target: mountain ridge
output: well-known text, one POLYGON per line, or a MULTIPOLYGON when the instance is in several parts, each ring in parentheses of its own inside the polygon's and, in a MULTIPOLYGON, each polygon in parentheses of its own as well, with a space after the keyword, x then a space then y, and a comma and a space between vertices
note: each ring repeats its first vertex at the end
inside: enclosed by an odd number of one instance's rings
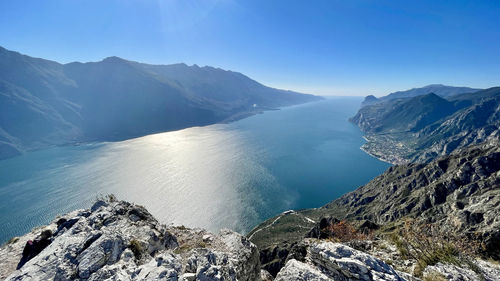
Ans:
POLYGON ((391 100, 398 99, 409 98, 427 94, 434 93, 441 97, 445 98, 460 94, 468 93, 472 93, 482 90, 477 88, 464 87, 460 86, 451 86, 440 84, 432 84, 418 88, 414 88, 407 90, 393 92, 379 98, 372 95, 367 96, 362 103, 362 107, 366 105, 369 105, 386 102, 391 100))
POLYGON ((395 164, 405 163, 413 161, 426 162, 438 156, 447 154, 459 148, 463 148, 470 144, 477 144, 490 138, 494 138, 499 134, 500 122, 500 87, 494 87, 473 93, 464 93, 445 98, 434 96, 434 100, 425 100, 429 95, 421 95, 416 97, 390 100, 361 107, 356 115, 349 120, 355 124, 364 132, 367 142, 361 147, 364 151, 382 160, 395 164), (425 103, 417 103, 421 100, 425 103))
POLYGON ((136 62, 112 56, 97 62, 74 62, 63 64, 48 60, 32 57, 0 47, 0 159, 15 156, 27 151, 49 146, 78 142, 105 140, 121 140, 156 133, 235 120, 270 109, 313 101, 321 99, 320 97, 267 87, 238 72, 224 70, 219 68, 191 66, 182 63, 170 65, 153 65, 136 62))

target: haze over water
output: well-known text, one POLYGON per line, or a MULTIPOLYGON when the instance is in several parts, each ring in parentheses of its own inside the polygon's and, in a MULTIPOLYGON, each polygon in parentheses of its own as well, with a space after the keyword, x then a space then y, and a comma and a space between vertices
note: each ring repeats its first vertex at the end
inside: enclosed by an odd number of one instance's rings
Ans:
POLYGON ((326 100, 267 112, 228 124, 219 124, 151 135, 121 142, 87 144, 76 146, 57 147, 29 153, 19 157, 0 161, 0 226, 0 244, 15 235, 21 235, 36 226, 48 223, 57 215, 79 208, 89 207, 97 195, 113 193, 119 198, 143 205, 163 223, 182 224, 191 227, 202 227, 216 232, 221 228, 228 228, 244 233, 264 220, 285 210, 318 207, 365 183, 385 170, 389 165, 366 154, 358 148, 363 144, 362 134, 357 127, 347 121, 359 108, 361 98, 332 98, 326 100))

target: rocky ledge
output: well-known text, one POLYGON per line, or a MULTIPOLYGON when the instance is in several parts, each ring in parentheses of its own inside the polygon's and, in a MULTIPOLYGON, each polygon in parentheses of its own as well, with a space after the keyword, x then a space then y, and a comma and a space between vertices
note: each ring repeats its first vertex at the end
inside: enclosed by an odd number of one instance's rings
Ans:
POLYGON ((400 272, 398 272, 381 260, 370 255, 354 249, 340 243, 335 243, 313 239, 306 239, 301 243, 305 247, 304 256, 299 255, 292 259, 288 260, 285 266, 276 276, 276 281, 322 280, 392 280, 397 281, 410 280, 414 280, 410 275, 400 272))
MULTIPOLYGON (((213 234, 201 229, 191 229, 180 226, 166 226, 161 224, 143 207, 109 197, 98 201, 89 210, 78 210, 57 218, 49 225, 36 229, 21 237, 16 237, 0 248, 0 279, 11 280, 209 280, 325 280, 418 280, 405 273, 399 272, 382 260, 371 255, 343 244, 312 238, 304 238, 295 254, 290 256, 285 265, 275 278, 266 271, 261 269, 258 248, 243 236, 229 230, 223 230, 218 234, 213 234)), ((453 268, 436 266, 435 271, 452 271, 453 268)))
POLYGON ((52 233, 47 246, 23 265, 18 263, 30 253, 27 240, 36 246, 43 238, 35 236, 42 230, 37 229, 27 235, 13 239, 0 249, 0 279, 13 280, 260 280, 259 253, 255 245, 239 234, 228 230, 222 230, 217 236, 202 229, 190 229, 183 227, 168 227, 161 224, 141 206, 111 199, 99 200, 88 210, 78 210, 58 218, 48 226, 41 228, 46 232, 52 233), (15 267, 22 265, 17 271, 15 267))

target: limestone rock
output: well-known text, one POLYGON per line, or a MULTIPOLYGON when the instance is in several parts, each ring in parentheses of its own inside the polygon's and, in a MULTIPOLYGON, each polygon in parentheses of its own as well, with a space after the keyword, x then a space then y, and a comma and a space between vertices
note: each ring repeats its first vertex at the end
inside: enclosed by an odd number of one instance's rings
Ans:
POLYGON ((284 268, 280 271, 276 277, 275 281, 306 281, 310 280, 319 281, 325 281, 332 280, 328 276, 324 274, 318 269, 314 266, 306 263, 300 262, 294 259, 290 259, 286 264, 284 268))
POLYGON ((33 238, 34 232, 22 237, 16 241, 1 248, 0 253, 10 254, 0 263, 2 274, 10 274, 6 280, 246 280, 251 281, 260 280, 260 271, 259 254, 256 246, 239 234, 225 229, 218 236, 199 229, 190 229, 183 227, 167 227, 158 223, 143 207, 120 201, 110 199, 97 201, 90 210, 79 210, 56 220, 47 227, 55 233, 51 244, 29 261, 19 270, 15 270, 15 266, 20 259, 23 247, 26 241, 33 238))
POLYGON ((479 260, 474 261, 475 271, 468 269, 459 267, 455 265, 439 263, 433 266, 429 266, 424 270, 423 275, 428 278, 432 276, 439 276, 445 280, 454 281, 474 281, 478 280, 491 281, 496 281, 500 280, 500 266, 485 261, 479 260))
POLYGON ((261 270, 260 276, 262 281, 273 281, 274 279, 273 277, 269 272, 265 270, 261 270))
POLYGON ((305 262, 300 262, 294 259, 289 260, 284 267, 278 274, 275 280, 373 280, 390 280, 399 281, 406 280, 404 276, 382 261, 370 255, 349 247, 343 244, 330 242, 309 240, 309 245, 305 262))

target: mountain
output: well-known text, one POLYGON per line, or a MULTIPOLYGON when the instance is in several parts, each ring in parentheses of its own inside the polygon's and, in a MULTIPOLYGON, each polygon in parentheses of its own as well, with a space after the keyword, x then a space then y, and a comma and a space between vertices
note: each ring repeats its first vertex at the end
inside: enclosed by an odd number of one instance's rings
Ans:
POLYGON ((0 159, 17 155, 26 151, 53 145, 96 140, 119 140, 153 133, 234 120, 269 109, 313 101, 320 97, 267 87, 239 73, 211 67, 188 66, 184 64, 164 65, 151 65, 126 60, 116 57, 110 57, 98 62, 61 64, 56 62, 27 56, 0 47, 0 159))
POLYGON ((361 104, 361 107, 365 107, 363 106, 374 104, 378 102, 379 101, 378 98, 377 98, 373 95, 369 95, 365 97, 361 104))
POLYGON ((482 89, 477 89, 466 87, 462 87, 448 86, 440 84, 432 84, 419 88, 414 88, 409 90, 393 92, 384 97, 379 99, 383 101, 393 99, 412 97, 423 95, 430 93, 434 93, 442 97, 448 97, 453 96, 458 94, 469 93, 473 93, 478 91, 482 89))
POLYGON ((388 101, 397 99, 401 99, 414 97, 422 95, 426 95, 432 93, 445 98, 453 96, 460 94, 469 93, 474 93, 482 89, 477 89, 466 87, 462 87, 448 86, 440 84, 432 84, 419 88, 414 88, 407 90, 394 92, 382 97, 378 98, 371 95, 367 96, 363 102, 362 106, 374 104, 388 101))
MULTIPOLYGON (((467 259, 475 263, 478 256, 500 260, 500 207, 500 142, 485 142, 479 145, 473 145, 438 158, 426 164, 413 163, 391 167, 385 172, 365 185, 319 208, 285 212, 262 223, 246 236, 260 248, 263 268, 273 273, 279 272, 289 261, 301 255, 304 237, 311 237, 328 241, 340 241, 381 258, 399 270, 422 277, 424 273, 440 263, 447 264, 451 263, 462 269, 446 269, 447 277, 439 280, 468 280, 453 275, 458 270, 470 270, 467 259), (454 260, 450 256, 463 257, 454 260)), ((496 280, 476 276, 469 280, 496 280)))
POLYGON ((358 112, 351 120, 359 126, 364 132, 371 133, 384 133, 397 132, 416 131, 422 128, 426 125, 434 122, 444 117, 449 115, 457 110, 458 106, 433 93, 402 100, 394 100, 384 103, 380 103, 369 106, 362 107, 358 112))
POLYGON ((411 98, 397 99, 387 101, 362 107, 350 121, 359 126, 368 141, 362 148, 369 153, 383 160, 393 163, 404 163, 410 161, 426 162, 440 155, 448 154, 456 149, 479 143, 491 138, 497 138, 500 134, 500 86, 472 93, 468 93, 451 96, 445 99, 434 94, 423 95, 411 98))
POLYGON ((369 153, 384 160, 397 164, 365 185, 319 208, 285 212, 262 223, 246 236, 260 248, 262 267, 273 274, 280 274, 292 260, 309 258, 303 254, 311 247, 304 243, 305 237, 327 241, 338 241, 382 259, 392 265, 396 269, 426 280, 497 280, 500 272, 490 275, 476 263, 482 258, 500 260, 500 208, 500 86, 472 93, 458 94, 444 98, 433 93, 372 103, 361 108, 351 121, 359 126, 366 134, 367 143, 361 147, 369 153), (475 272, 468 276, 463 272, 475 272))

